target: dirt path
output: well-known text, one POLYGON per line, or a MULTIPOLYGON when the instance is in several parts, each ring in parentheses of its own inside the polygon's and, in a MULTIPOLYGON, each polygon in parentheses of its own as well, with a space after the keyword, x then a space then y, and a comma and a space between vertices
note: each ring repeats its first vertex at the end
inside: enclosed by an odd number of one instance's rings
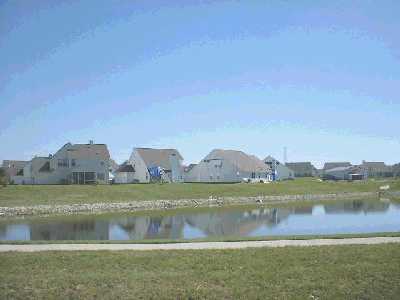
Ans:
POLYGON ((341 245, 367 245, 391 243, 400 243, 400 237, 372 237, 370 238, 331 239, 296 240, 257 241, 227 242, 209 242, 187 243, 152 244, 58 244, 24 245, 0 245, 0 252, 30 252, 53 251, 98 251, 105 250, 110 251, 133 250, 137 251, 154 250, 191 250, 214 249, 234 249, 255 248, 268 247, 273 248, 280 247, 297 246, 301 247, 316 246, 341 245))

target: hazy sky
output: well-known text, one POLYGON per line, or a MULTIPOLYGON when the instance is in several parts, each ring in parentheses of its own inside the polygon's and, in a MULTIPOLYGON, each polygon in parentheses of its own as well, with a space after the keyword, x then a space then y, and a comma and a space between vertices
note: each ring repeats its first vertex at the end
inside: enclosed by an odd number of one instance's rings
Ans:
POLYGON ((400 162, 400 1, 178 1, 46 1, 0 0, 0 159, 29 159, 34 155, 45 155, 57 151, 65 142, 84 143, 91 139, 98 143, 107 143, 112 155, 119 163, 128 158, 133 147, 171 147, 179 149, 187 163, 197 162, 214 148, 239 149, 263 158, 270 154, 282 160, 283 146, 288 148, 288 161, 312 161, 319 167, 323 161, 342 161, 381 160, 391 163, 400 162))

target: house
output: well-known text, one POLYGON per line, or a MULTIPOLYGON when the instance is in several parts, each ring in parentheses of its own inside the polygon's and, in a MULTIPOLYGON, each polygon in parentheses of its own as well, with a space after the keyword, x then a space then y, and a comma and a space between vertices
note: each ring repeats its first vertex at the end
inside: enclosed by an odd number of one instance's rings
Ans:
POLYGON ((294 171, 289 168, 271 156, 269 156, 264 159, 264 163, 270 168, 271 168, 274 179, 279 181, 282 180, 294 179, 294 171))
POLYGON ((392 168, 393 176, 400 177, 400 163, 393 165, 392 168))
POLYGON ((391 177, 393 176, 393 172, 391 167, 386 165, 384 162, 371 162, 363 161, 360 167, 363 168, 365 174, 366 173, 368 177, 391 177))
POLYGON ((336 167, 328 170, 325 170, 323 175, 321 177, 325 180, 361 180, 365 178, 366 178, 366 176, 363 171, 363 169, 357 166, 344 166, 340 167, 336 167))
POLYGON ((53 155, 46 157, 35 157, 25 165, 22 172, 16 176, 13 176, 11 180, 16 184, 77 184, 108 183, 109 173, 109 162, 110 156, 106 144, 94 144, 92 141, 87 144, 75 144, 67 143, 53 155))
POLYGON ((311 162, 292 162, 290 163, 289 163, 284 164, 290 169, 294 171, 295 177, 312 177, 317 175, 317 169, 313 166, 311 162))
POLYGON ((255 156, 247 154, 241 151, 215 149, 210 153, 198 164, 193 166, 185 175, 185 182, 219 183, 233 183, 240 182, 245 178, 258 179, 264 181, 272 181, 272 172, 269 166, 255 156))
POLYGON ((165 149, 143 148, 134 148, 130 157, 123 168, 118 170, 114 175, 119 179, 114 182, 123 183, 145 183, 162 181, 163 182, 183 182, 183 176, 184 172, 182 164, 183 158, 176 149, 165 149), (119 174, 121 173, 131 173, 129 174, 119 174))
POLYGON ((351 165, 351 163, 349 162, 327 162, 324 164, 323 171, 329 170, 340 167, 350 167, 351 165))
POLYGON ((135 177, 135 169, 133 165, 128 162, 130 161, 125 161, 124 163, 120 165, 118 169, 114 172, 114 183, 120 184, 125 183, 135 183, 140 182, 135 177))
POLYGON ((29 161, 11 160, 3 160, 2 167, 1 167, 4 171, 6 176, 6 180, 9 181, 10 181, 11 177, 15 176, 19 174, 22 174, 23 170, 23 169, 28 162, 29 161))

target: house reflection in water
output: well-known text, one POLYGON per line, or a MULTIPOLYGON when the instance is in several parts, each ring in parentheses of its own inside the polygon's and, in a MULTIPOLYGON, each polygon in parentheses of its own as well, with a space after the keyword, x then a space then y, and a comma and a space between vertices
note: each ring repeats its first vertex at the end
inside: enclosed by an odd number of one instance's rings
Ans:
POLYGON ((74 220, 61 222, 54 221, 46 222, 40 221, 42 222, 33 223, 30 225, 31 239, 34 240, 108 240, 109 238, 108 221, 96 221, 95 219, 91 219, 87 220, 78 221, 74 220))
POLYGON ((332 203, 324 205, 326 214, 350 213, 364 213, 383 212, 388 211, 390 204, 378 201, 366 201, 356 200, 354 201, 342 202, 332 203))
POLYGON ((134 240, 153 239, 165 238, 178 239, 183 236, 184 220, 184 215, 177 215, 175 216, 148 216, 126 217, 120 217, 110 222, 110 239, 130 239, 134 240))
POLYGON ((169 211, 166 216, 154 215, 147 216, 123 214, 119 215, 87 216, 75 216, 59 218, 15 220, 0 220, 0 240, 134 240, 157 239, 175 239, 196 238, 209 236, 214 237, 229 237, 260 236, 274 234, 319 234, 339 232, 343 233, 343 228, 350 232, 370 230, 400 231, 400 206, 376 201, 344 201, 304 206, 288 206, 280 208, 259 207, 252 209, 239 207, 214 209, 187 212, 183 211, 169 211))

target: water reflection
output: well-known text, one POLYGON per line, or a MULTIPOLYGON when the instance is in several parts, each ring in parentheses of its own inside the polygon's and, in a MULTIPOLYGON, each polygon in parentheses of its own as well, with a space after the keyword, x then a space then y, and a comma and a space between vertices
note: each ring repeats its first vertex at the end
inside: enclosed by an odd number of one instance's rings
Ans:
POLYGON ((182 211, 171 211, 166 215, 162 216, 152 215, 148 216, 126 215, 66 217, 60 218, 5 221, 0 221, 0 240, 132 240, 155 239, 186 239, 206 237, 235 237, 275 235, 351 233, 388 231, 400 231, 400 206, 376 201, 348 201, 342 202, 329 203, 322 205, 298 206, 279 208, 268 208, 264 207, 251 209, 245 208, 229 208, 186 212, 182 211))

